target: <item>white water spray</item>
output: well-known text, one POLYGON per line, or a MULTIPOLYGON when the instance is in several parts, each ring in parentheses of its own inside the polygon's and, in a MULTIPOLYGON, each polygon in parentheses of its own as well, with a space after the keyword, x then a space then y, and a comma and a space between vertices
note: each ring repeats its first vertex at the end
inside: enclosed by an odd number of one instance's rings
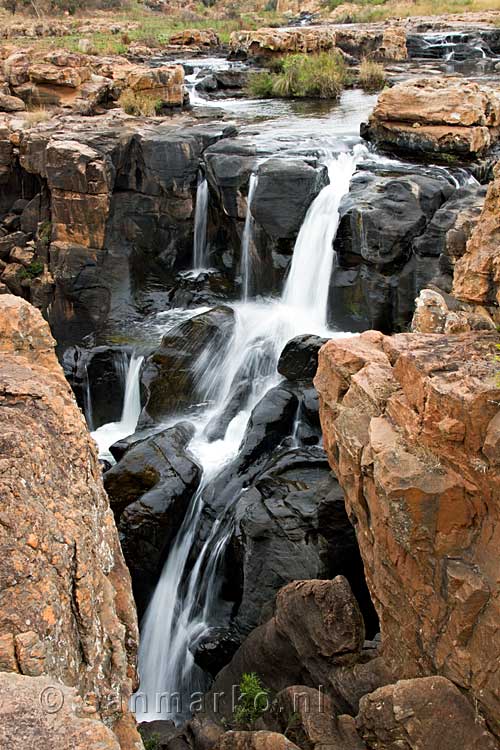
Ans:
POLYGON ((121 418, 119 422, 107 423, 91 433, 98 446, 100 457, 114 463, 114 459, 109 451, 110 445, 134 433, 136 429, 141 410, 140 395, 140 383, 139 379, 143 358, 133 353, 130 358, 125 381, 125 387, 124 400, 121 418))
POLYGON ((208 202, 209 195, 207 179, 200 173, 198 179, 196 198, 194 230, 193 259, 193 267, 194 271, 206 269, 207 265, 207 259, 206 255, 207 247, 208 202))
POLYGON ((252 240, 254 221, 251 211, 251 205, 258 181, 258 177, 257 173, 251 173, 249 180, 246 215, 241 245, 241 264, 242 286, 242 299, 246 302, 253 290, 252 287, 253 278, 252 267, 252 240))

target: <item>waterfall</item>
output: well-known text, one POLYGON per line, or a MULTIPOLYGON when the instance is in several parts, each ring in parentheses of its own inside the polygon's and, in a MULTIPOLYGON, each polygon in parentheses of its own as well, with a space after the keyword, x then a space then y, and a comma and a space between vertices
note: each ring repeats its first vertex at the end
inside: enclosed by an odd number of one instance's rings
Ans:
POLYGON ((281 299, 262 302, 246 301, 249 295, 251 222, 250 205, 257 181, 256 173, 250 177, 247 214, 242 246, 243 282, 243 301, 234 306, 235 316, 234 332, 227 351, 217 367, 204 357, 192 367, 199 380, 199 392, 206 395, 207 409, 193 420, 197 432, 188 447, 203 468, 202 482, 172 546, 155 591, 142 622, 139 658, 140 690, 132 697, 131 706, 139 721, 187 717, 190 713, 184 697, 207 687, 207 678, 195 662, 190 649, 217 619, 219 574, 227 543, 231 536, 231 507, 240 497, 241 487, 228 491, 225 508, 214 523, 193 565, 192 548, 199 536, 205 494, 224 468, 236 458, 252 410, 265 393, 281 380, 276 368, 281 351, 290 338, 303 333, 325 334, 330 274, 334 259, 333 242, 338 227, 340 201, 347 192, 357 163, 366 150, 357 146, 352 153, 344 153, 328 161, 330 184, 321 191, 310 207, 296 242, 290 271, 281 299), (223 438, 212 442, 205 436, 205 428, 214 417, 221 414, 241 382, 243 371, 250 387, 239 405, 240 410, 229 424, 223 438))
POLYGON ((208 200, 209 195, 207 178, 200 172, 198 178, 196 197, 194 232, 193 255, 193 270, 201 270, 207 268, 207 259, 206 255, 207 247, 208 200))
POLYGON ((114 459, 109 451, 110 446, 115 442, 134 433, 137 425, 141 409, 140 394, 140 373, 143 357, 133 353, 130 358, 126 375, 124 399, 120 422, 107 423, 91 433, 98 446, 100 457, 114 463, 114 459))
POLYGON ((251 173, 249 180, 246 215, 241 245, 241 264, 242 286, 242 298, 246 302, 252 292, 252 254, 251 245, 253 232, 254 220, 251 211, 251 204, 258 181, 257 173, 251 173))
POLYGON ((291 266, 282 297, 284 303, 291 307, 308 311, 312 321, 316 321, 316 326, 320 329, 326 326, 329 288, 334 259, 333 243, 338 228, 340 203, 343 197, 349 190, 350 181, 354 173, 361 150, 355 149, 353 153, 342 153, 336 158, 329 159, 327 163, 329 183, 320 193, 309 208, 298 235, 293 254, 291 266))

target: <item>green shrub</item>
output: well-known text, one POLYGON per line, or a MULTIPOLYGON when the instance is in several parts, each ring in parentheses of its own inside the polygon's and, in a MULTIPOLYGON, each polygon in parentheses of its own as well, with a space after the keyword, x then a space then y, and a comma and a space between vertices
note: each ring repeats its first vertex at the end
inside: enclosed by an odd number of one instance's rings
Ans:
POLYGON ((248 91, 251 96, 259 98, 269 98, 273 96, 273 92, 274 76, 268 71, 264 71, 260 72, 254 73, 249 76, 248 85, 248 91))
POLYGON ((251 728, 259 717, 269 708, 269 698, 268 691, 264 688, 260 679, 256 673, 243 673, 240 684, 240 699, 233 713, 234 719, 237 725, 243 726, 251 728))
POLYGON ((147 737, 143 729, 139 726, 139 732, 143 741, 144 750, 159 750, 161 737, 158 733, 153 733, 151 736, 147 737))
POLYGON ((383 65, 365 58, 361 62, 359 74, 359 83, 364 90, 368 92, 373 92, 380 91, 384 86, 386 82, 386 74, 383 65))
POLYGON ((44 265, 42 261, 38 260, 33 260, 28 266, 21 269, 19 273, 19 277, 23 279, 29 278, 33 279, 40 275, 44 269, 44 265))
POLYGON ((120 96, 118 103, 128 115, 151 117, 157 115, 161 111, 162 105, 162 100, 146 92, 135 92, 130 89, 125 89, 120 96))
POLYGON ((263 97, 273 96, 291 98, 306 98, 337 99, 340 95, 346 82, 347 76, 344 60, 339 52, 325 53, 315 54, 317 55, 299 54, 290 55, 283 59, 280 71, 275 73, 267 72, 258 73, 251 77, 249 87, 252 95, 263 97))

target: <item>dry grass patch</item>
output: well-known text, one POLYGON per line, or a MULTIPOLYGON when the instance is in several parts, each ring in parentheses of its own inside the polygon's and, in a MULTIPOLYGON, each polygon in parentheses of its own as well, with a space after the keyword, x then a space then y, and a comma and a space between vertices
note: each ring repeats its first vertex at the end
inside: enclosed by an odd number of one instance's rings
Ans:
POLYGON ((386 74, 382 64, 367 59, 363 59, 360 66, 359 75, 359 82, 361 87, 366 91, 370 93, 380 91, 384 86, 386 82, 386 74))
POLYGON ((158 115, 162 108, 162 100, 147 92, 135 92, 130 89, 125 89, 120 96, 118 103, 128 115, 138 116, 153 117, 158 115))

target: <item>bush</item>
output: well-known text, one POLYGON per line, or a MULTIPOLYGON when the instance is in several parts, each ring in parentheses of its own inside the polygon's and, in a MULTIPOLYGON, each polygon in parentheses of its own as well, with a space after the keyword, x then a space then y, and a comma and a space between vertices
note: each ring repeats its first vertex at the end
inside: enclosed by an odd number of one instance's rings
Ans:
POLYGON ((155 116, 161 111, 162 105, 162 100, 146 92, 135 92, 130 89, 125 89, 122 93, 118 101, 119 104, 127 114, 137 116, 143 116, 150 117, 155 116))
POLYGON ((364 90, 368 92, 373 92, 381 90, 384 86, 386 81, 386 74, 383 65, 379 63, 365 59, 363 59, 360 66, 359 77, 359 83, 364 90))
POLYGON ((236 724, 245 727, 252 728, 256 721, 269 707, 269 697, 268 692, 263 686, 260 679, 256 673, 243 673, 240 684, 240 689, 241 695, 233 714, 236 724))
POLYGON ((249 83, 249 89, 251 94, 258 97, 267 97, 272 96, 292 98, 305 98, 338 99, 345 85, 347 76, 344 60, 340 53, 334 52, 314 55, 298 54, 287 56, 282 63, 281 71, 276 73, 264 72, 253 75, 249 83))
POLYGON ((273 96, 273 90, 274 76, 268 71, 264 71, 262 72, 254 73, 250 75, 248 83, 248 91, 250 95, 259 98, 269 98, 273 96))

